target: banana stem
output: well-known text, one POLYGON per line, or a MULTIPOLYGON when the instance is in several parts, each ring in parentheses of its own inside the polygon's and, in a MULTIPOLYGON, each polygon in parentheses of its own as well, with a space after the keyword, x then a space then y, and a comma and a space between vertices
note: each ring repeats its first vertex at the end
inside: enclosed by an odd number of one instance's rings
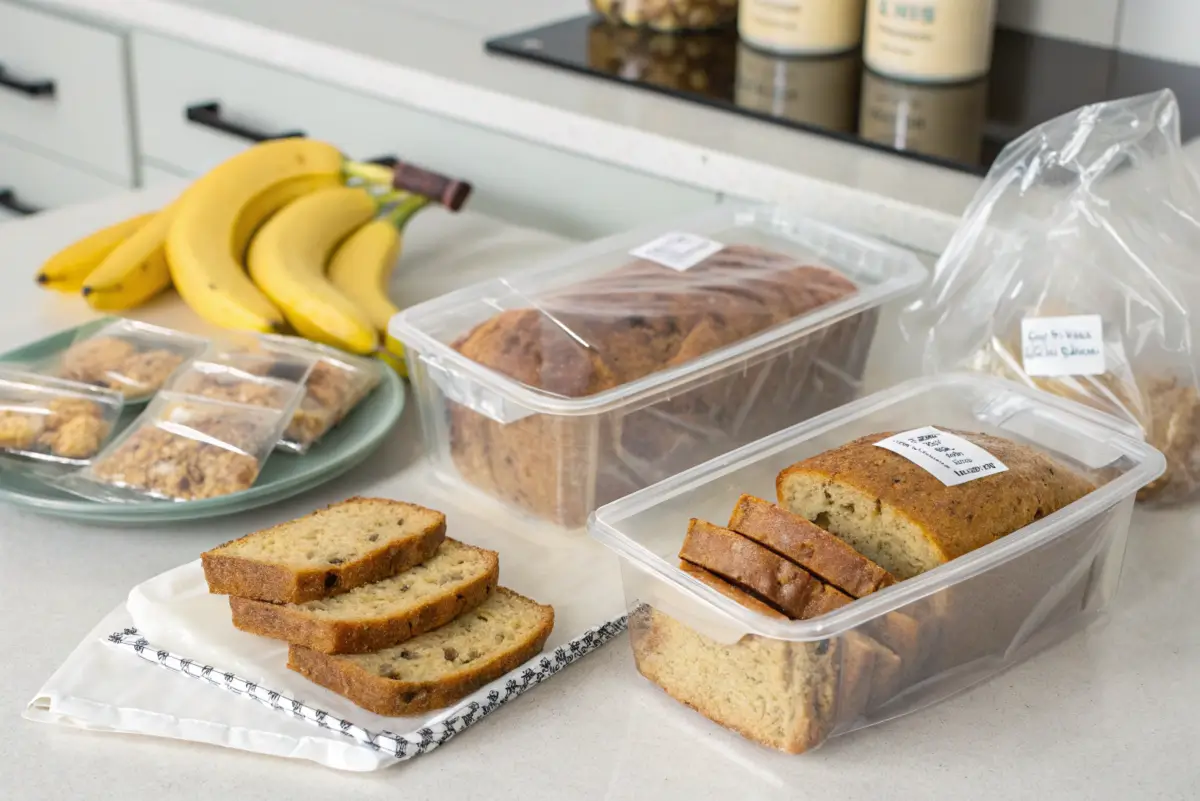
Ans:
POLYGON ((393 170, 383 165, 346 160, 343 165, 343 171, 346 176, 359 179, 369 184, 383 185, 390 187, 393 181, 393 170))
POLYGON ((431 199, 422 195, 408 194, 395 205, 391 210, 387 212, 384 218, 393 224, 397 229, 402 231, 411 218, 423 208, 432 203, 431 199))

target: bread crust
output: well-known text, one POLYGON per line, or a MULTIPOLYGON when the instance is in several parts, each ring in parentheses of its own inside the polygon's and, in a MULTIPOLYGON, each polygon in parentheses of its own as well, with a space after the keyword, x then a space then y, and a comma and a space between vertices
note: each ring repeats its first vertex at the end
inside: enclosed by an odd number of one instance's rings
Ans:
POLYGON ((777 478, 777 494, 780 504, 785 504, 787 482, 801 476, 813 481, 848 486, 872 498, 921 529, 943 563, 975 550, 1054 512, 1094 490, 1095 486, 1088 480, 1033 448, 995 436, 952 429, 941 429, 965 438, 988 451, 1007 466, 1008 470, 948 488, 933 475, 902 456, 874 444, 900 432, 882 432, 868 435, 800 462, 781 471, 777 478))
POLYGON ((731 515, 728 528, 753 540, 802 567, 854 598, 859 598, 895 583, 895 577, 833 535, 799 515, 794 514, 766 500, 743 494, 739 499, 731 515))
MULTIPOLYGON (((488 660, 440 680, 431 681, 407 682, 374 675, 352 661, 296 645, 289 646, 287 667, 314 682, 346 698, 362 708, 380 715, 398 717, 415 715, 449 706, 487 684, 501 677, 540 653, 553 628, 554 612, 552 607, 536 604, 541 614, 541 621, 520 643, 488 660)), ((499 586, 494 592, 518 595, 499 586)))
POLYGON ((275 603, 299 603, 331 597, 394 575, 430 558, 444 541, 446 529, 444 513, 415 504, 385 499, 356 496, 314 511, 298 520, 312 518, 336 506, 347 504, 384 504, 435 515, 437 523, 419 535, 400 542, 386 543, 358 560, 324 568, 297 569, 222 553, 231 544, 266 534, 299 521, 288 521, 238 538, 202 554, 201 560, 209 592, 275 603))
POLYGON ((490 557, 487 571, 464 582, 452 585, 438 597, 428 599, 424 604, 397 616, 357 620, 336 620, 316 616, 299 606, 275 604, 233 596, 229 598, 234 626, 249 633, 281 640, 327 654, 365 653, 390 647, 449 623, 463 613, 480 605, 488 598, 498 582, 499 560, 494 552, 474 548, 490 557))

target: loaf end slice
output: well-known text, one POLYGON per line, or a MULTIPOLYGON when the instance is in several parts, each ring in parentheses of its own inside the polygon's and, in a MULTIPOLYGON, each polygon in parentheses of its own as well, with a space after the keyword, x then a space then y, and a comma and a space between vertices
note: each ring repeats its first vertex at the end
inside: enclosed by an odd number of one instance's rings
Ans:
POLYGON ((803 618, 815 592, 819 592, 822 584, 806 571, 755 542, 727 529, 693 518, 690 522, 687 534, 678 555, 682 560, 706 569, 793 618, 803 618))
POLYGON ((231 596, 230 601, 234 625, 245 632, 286 641, 328 654, 365 653, 394 646, 446 624, 484 602, 498 582, 499 554, 447 538, 432 558, 394 576, 330 598, 298 604, 276 604, 231 596))
POLYGON ((203 553, 202 563, 209 592, 275 603, 301 603, 331 597, 396 574, 432 557, 445 538, 446 522, 443 513, 417 505, 388 499, 353 497, 297 519, 253 533, 203 553))
POLYGON ((838 538, 801 516, 792 513, 770 502, 748 495, 742 495, 732 512, 728 527, 781 555, 853 597, 860 598, 896 582, 892 575, 838 538))
POLYGON ((331 655, 293 644, 289 649, 288 667, 373 713, 389 716, 410 716, 449 706, 540 653, 554 626, 554 608, 537 603, 508 589, 499 586, 484 603, 447 624, 394 647, 367 654, 331 655))
POLYGON ((1095 489, 1091 482, 1034 448, 995 436, 945 429, 983 448, 1005 464, 1009 470, 950 487, 916 464, 875 444, 897 432, 884 432, 868 435, 788 467, 776 479, 779 505, 827 530, 900 579, 910 578, 990 543, 1068 505, 1095 489))

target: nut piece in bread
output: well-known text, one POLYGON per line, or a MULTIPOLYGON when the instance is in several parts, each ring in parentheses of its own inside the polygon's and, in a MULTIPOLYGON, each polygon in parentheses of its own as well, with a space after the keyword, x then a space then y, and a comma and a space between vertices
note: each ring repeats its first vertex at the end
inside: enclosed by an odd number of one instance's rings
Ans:
POLYGON ((500 586, 483 604, 445 625, 392 648, 366 654, 333 656, 296 645, 289 647, 288 667, 369 711, 386 716, 414 715, 451 705, 481 687, 511 671, 540 653, 554 626, 554 610, 500 586))
POLYGON ((202 564, 210 592, 276 603, 301 603, 327 598, 395 575, 432 557, 445 539, 446 523, 443 513, 414 504, 379 498, 353 497, 292 521, 261 530, 203 553, 202 564))
POLYGON ((485 601, 498 582, 499 554, 447 538, 430 559, 382 581, 364 585, 327 599, 297 604, 278 604, 230 596, 233 624, 242 631, 277 639, 325 653, 365 653, 390 647, 446 624, 485 601))
POLYGON ((990 543, 1064 507, 1095 489, 1090 481, 1033 448, 995 436, 944 429, 975 443, 1005 464, 1008 470, 951 487, 909 460, 874 444, 898 432, 873 433, 788 467, 777 476, 777 490, 779 505, 825 528, 901 580, 912 577, 990 543))

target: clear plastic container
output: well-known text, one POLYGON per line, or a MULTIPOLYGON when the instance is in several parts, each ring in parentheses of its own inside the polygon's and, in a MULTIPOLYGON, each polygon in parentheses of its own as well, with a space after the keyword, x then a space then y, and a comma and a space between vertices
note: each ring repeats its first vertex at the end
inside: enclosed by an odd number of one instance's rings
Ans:
POLYGON ((1117 589, 1136 491, 1165 470, 1164 456, 1141 440, 1135 428, 1087 407, 989 376, 946 374, 905 382, 764 439, 597 510, 588 523, 590 533, 621 556, 624 589, 631 614, 631 641, 639 670, 677 698, 768 745, 794 753, 814 748, 832 737, 924 708, 1022 661, 1088 623, 1106 608, 1117 589), (1031 445, 1094 479, 1099 488, 1074 503, 984 547, 811 620, 774 619, 746 608, 679 570, 677 555, 691 517, 724 522, 742 492, 774 500, 776 475, 791 464, 871 433, 908 430, 927 425, 980 431, 1031 445), (871 660, 878 643, 887 643, 903 659, 871 660))
MULTIPOLYGON (((917 287, 927 275, 917 258, 907 251, 808 219, 780 207, 730 206, 590 243, 514 277, 481 283, 407 309, 393 318, 389 333, 404 344, 429 453, 439 476, 474 487, 515 509, 566 527, 581 527, 595 507, 858 397, 880 305, 917 287), (465 355, 468 338, 504 316, 532 323, 531 344, 543 353, 537 386, 465 355), (630 254, 677 231, 712 244, 688 252, 714 254, 686 269, 670 269, 630 254), (663 361, 648 373, 614 386, 612 377, 660 348, 663 361), (679 303, 684 303, 686 332, 674 328, 679 303), (608 382, 577 380, 589 370, 608 382), (741 260, 732 266, 720 260, 734 251, 741 260)), ((497 335, 497 348, 504 348, 517 331, 497 335)))

